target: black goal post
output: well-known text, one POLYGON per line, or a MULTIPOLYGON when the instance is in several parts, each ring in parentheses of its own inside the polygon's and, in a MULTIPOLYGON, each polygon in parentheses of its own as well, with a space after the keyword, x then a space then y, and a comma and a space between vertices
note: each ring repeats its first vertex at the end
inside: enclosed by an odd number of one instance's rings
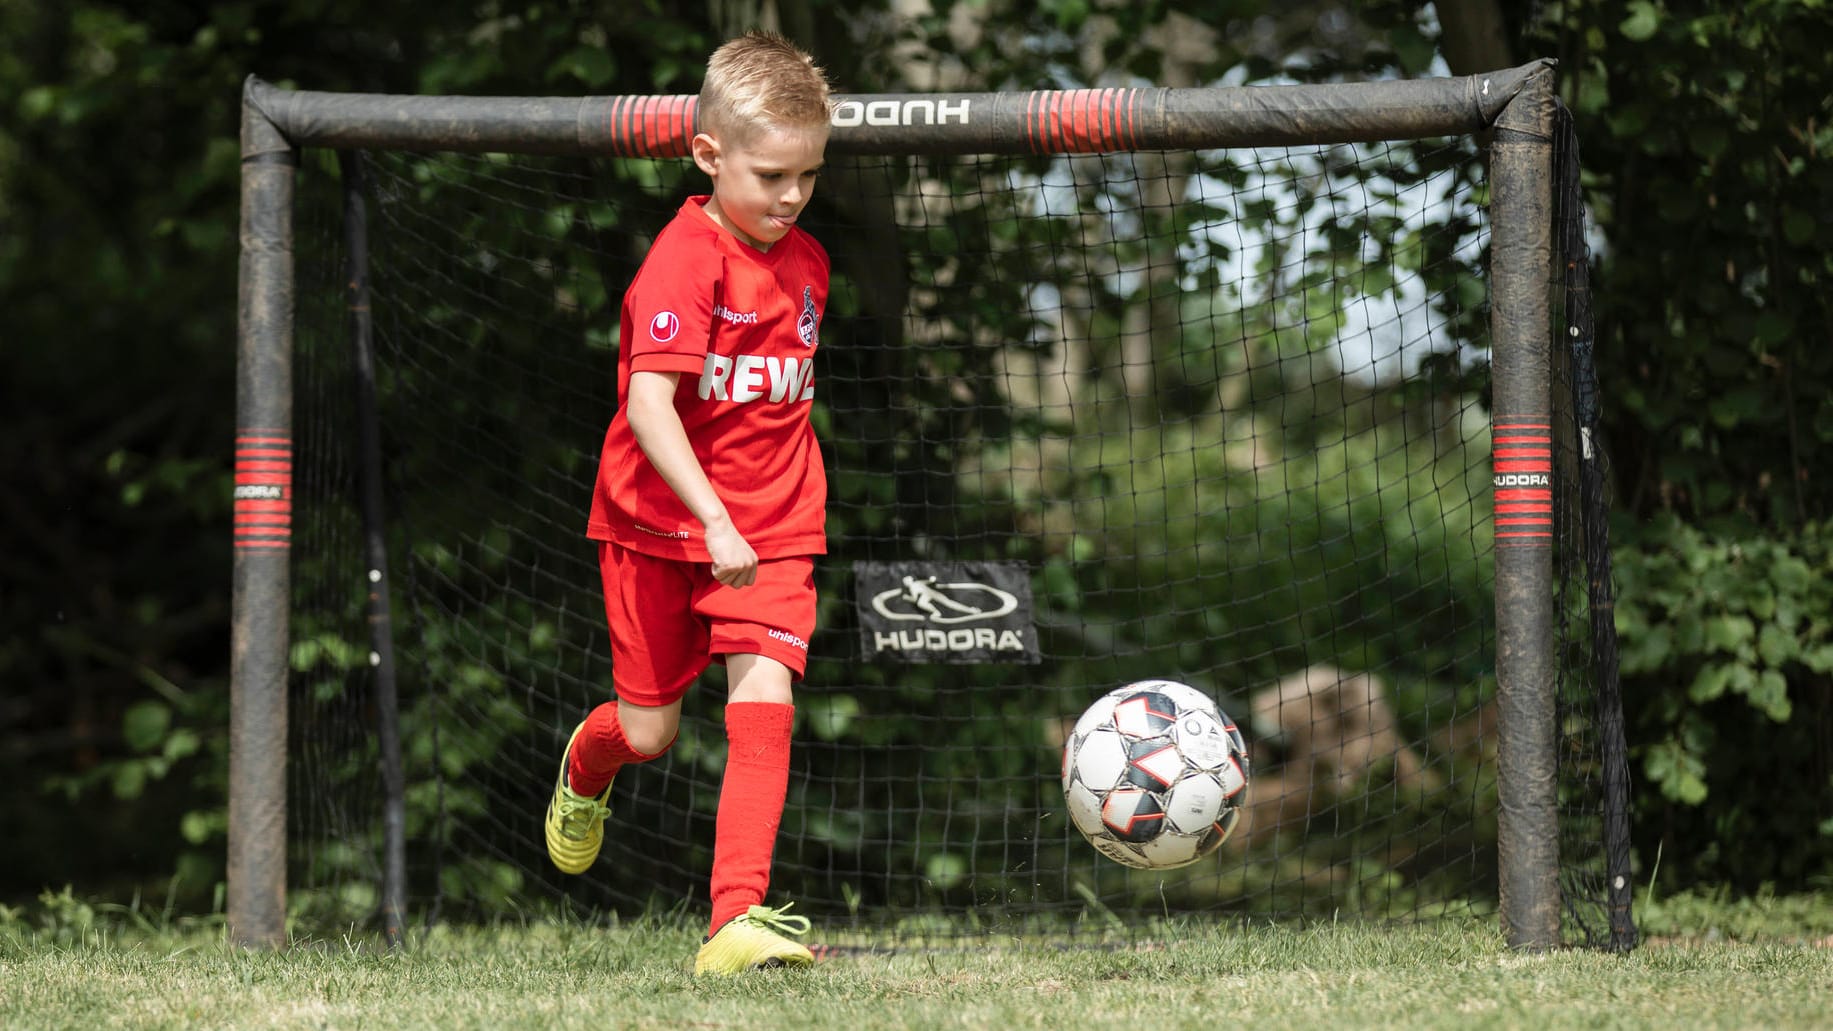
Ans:
MULTIPOLYGON (((1582 492, 1563 455, 1580 437, 1589 460, 1599 392, 1589 370, 1554 345, 1573 312, 1568 249, 1582 245, 1576 190, 1560 192, 1560 117, 1550 60, 1466 77, 1315 85, 1173 89, 1121 88, 990 93, 838 95, 829 157, 969 155, 1046 156, 1344 146, 1450 137, 1481 140, 1487 241, 1481 296, 1466 306, 1488 335, 1481 419, 1485 419, 1485 562, 1493 565, 1493 593, 1476 634, 1493 648, 1483 690, 1493 709, 1493 910, 1510 946, 1543 950, 1573 939, 1571 920, 1592 914, 1574 896, 1595 894, 1594 911, 1609 910, 1608 931, 1583 931, 1589 942, 1622 949, 1634 940, 1627 907, 1626 780, 1613 661, 1593 661, 1609 628, 1603 481, 1590 463, 1582 492), (1607 727, 1604 759, 1587 752, 1573 764, 1561 712, 1582 690, 1586 725, 1607 727), (1579 798, 1595 769, 1608 769, 1606 798, 1596 805, 1579 798), (1569 379, 1582 380, 1585 426, 1576 428, 1569 379), (1562 854, 1574 831, 1599 840, 1562 854), (1592 594, 1566 588, 1590 569, 1592 594)), ((382 450, 374 396, 391 382, 373 360, 370 275, 362 152, 395 152, 603 159, 682 159, 694 132, 693 96, 479 97, 342 94, 278 88, 250 76, 243 103, 226 918, 236 943, 283 945, 289 931, 289 699, 302 659, 290 620, 297 598, 296 465, 308 447, 295 420, 296 376, 296 208, 313 151, 332 153, 345 190, 340 269, 355 418, 343 428, 362 529, 349 575, 365 598, 368 637, 358 648, 369 687, 360 708, 373 741, 377 886, 367 902, 389 941, 398 941, 413 901, 406 792, 396 679, 420 666, 398 601, 384 527, 389 458, 382 450)), ((1086 881, 1064 875, 1062 898, 1089 897, 1086 881)), ((1076 647, 1097 650, 1101 634, 1082 633, 1076 647)), ((932 882, 955 867, 931 863, 932 882)), ((1090 699, 1114 684, 1088 684, 1090 699)))

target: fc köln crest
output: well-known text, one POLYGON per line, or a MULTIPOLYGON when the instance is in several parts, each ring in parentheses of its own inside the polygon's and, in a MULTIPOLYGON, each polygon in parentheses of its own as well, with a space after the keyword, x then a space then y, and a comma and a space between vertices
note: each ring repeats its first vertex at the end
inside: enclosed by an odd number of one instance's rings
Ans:
POLYGON ((803 307, 797 323, 798 336, 805 346, 814 347, 817 337, 818 313, 812 296, 812 286, 805 286, 803 298, 803 307))

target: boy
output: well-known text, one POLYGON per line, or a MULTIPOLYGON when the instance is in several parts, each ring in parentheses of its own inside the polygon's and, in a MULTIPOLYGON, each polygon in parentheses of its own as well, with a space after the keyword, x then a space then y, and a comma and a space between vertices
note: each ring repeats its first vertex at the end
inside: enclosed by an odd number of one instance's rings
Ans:
POLYGON ((825 552, 825 471, 809 417, 813 393, 812 358, 830 281, 825 250, 794 223, 810 198, 828 137, 831 102, 826 75, 797 47, 774 33, 751 32, 714 51, 698 101, 693 160, 712 180, 711 194, 690 198, 657 238, 622 303, 617 410, 604 440, 587 535, 599 543, 617 699, 596 707, 571 735, 545 819, 550 858, 565 873, 583 873, 599 854, 611 780, 624 764, 655 760, 674 743, 685 691, 713 660, 727 666, 727 760, 716 819, 709 930, 696 958, 695 973, 732 974, 753 968, 810 965, 811 951, 788 936, 807 932, 809 921, 762 905, 786 792, 795 680, 803 675, 816 612, 812 557, 825 552))

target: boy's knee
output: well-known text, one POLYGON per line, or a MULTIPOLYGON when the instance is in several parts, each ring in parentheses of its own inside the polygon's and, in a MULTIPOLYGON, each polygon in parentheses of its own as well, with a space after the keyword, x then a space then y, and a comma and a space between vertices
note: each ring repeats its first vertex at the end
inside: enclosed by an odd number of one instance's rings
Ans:
POLYGON ((679 718, 677 713, 638 710, 634 712, 628 706, 620 708, 620 720, 625 740, 631 749, 648 758, 656 758, 668 751, 677 738, 679 718))
POLYGON ((669 728, 666 732, 656 731, 645 734, 632 734, 626 730, 626 738, 632 748, 649 759, 658 758, 670 749, 678 736, 678 728, 669 728))

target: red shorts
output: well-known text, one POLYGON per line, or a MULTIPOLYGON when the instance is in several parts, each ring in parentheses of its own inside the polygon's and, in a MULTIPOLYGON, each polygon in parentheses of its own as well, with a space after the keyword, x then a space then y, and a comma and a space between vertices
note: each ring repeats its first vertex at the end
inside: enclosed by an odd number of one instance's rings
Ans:
POLYGON ((817 620, 812 557, 802 556, 758 561, 755 583, 742 589, 725 586, 713 579, 710 563, 660 558, 599 541, 599 553, 611 647, 614 686, 619 699, 643 706, 662 706, 678 701, 709 664, 732 654, 756 654, 780 661, 799 681, 806 669, 808 644, 817 620))

